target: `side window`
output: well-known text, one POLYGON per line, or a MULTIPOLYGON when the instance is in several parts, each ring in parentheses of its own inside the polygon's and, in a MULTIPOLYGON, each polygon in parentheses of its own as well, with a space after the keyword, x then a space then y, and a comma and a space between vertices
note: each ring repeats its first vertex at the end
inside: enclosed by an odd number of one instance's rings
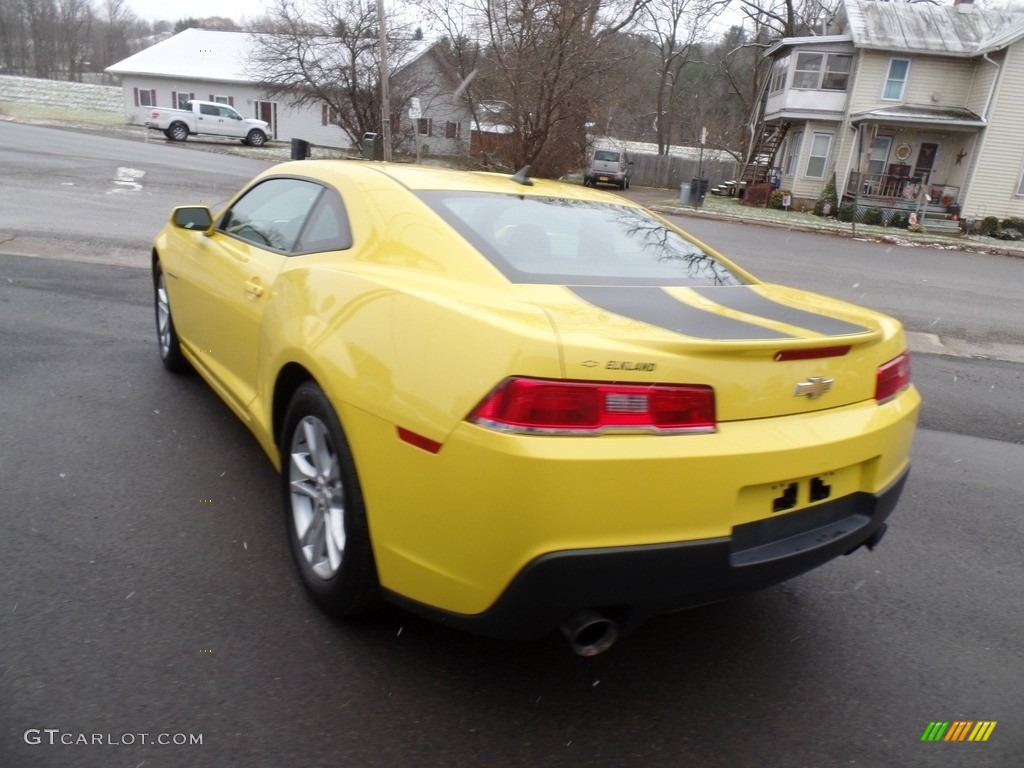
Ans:
POLYGON ((796 173, 799 155, 802 147, 803 135, 802 131, 791 132, 787 148, 786 156, 783 174, 790 177, 796 173))
POLYGON ((798 54, 794 73, 793 84, 793 89, 818 89, 820 81, 820 74, 824 65, 825 54, 808 52, 798 54))
POLYGON ((811 178, 822 178, 824 177, 832 140, 832 135, 828 134, 814 133, 810 147, 809 154, 805 171, 805 176, 811 178))
POLYGON ((200 104, 200 113, 204 115, 209 115, 216 116, 218 113, 218 109, 216 106, 208 104, 200 104))
POLYGON ((299 235, 310 213, 325 190, 318 184, 300 179, 279 178, 265 180, 249 190, 223 215, 218 229, 228 235, 251 243, 259 247, 287 253, 293 252, 299 235))
POLYGON ((239 115, 233 108, 227 107, 219 107, 219 116, 228 119, 240 119, 239 115))
POLYGON ((347 213, 341 200, 334 191, 327 189, 321 196, 315 208, 309 217, 294 250, 299 253, 306 253, 348 249, 352 247, 353 241, 347 213))
POLYGON ((887 100, 902 101, 908 76, 910 60, 904 59, 895 59, 890 59, 888 71, 882 97, 883 100, 887 100))

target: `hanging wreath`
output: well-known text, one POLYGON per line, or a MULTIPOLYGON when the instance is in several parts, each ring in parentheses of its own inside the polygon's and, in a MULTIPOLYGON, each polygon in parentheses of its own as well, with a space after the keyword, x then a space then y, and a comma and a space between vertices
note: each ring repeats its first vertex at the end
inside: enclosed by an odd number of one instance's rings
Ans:
POLYGON ((898 145, 895 151, 895 158, 901 163, 905 163, 910 157, 912 153, 912 148, 910 144, 905 143, 898 145))

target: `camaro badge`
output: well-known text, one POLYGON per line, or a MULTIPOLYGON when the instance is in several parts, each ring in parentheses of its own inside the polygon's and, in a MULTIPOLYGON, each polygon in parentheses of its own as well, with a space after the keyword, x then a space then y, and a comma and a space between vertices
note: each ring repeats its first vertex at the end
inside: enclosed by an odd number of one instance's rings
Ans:
POLYGON ((796 386, 794 396, 807 396, 811 399, 815 399, 827 392, 831 390, 834 379, 815 376, 811 376, 805 381, 799 382, 796 386))

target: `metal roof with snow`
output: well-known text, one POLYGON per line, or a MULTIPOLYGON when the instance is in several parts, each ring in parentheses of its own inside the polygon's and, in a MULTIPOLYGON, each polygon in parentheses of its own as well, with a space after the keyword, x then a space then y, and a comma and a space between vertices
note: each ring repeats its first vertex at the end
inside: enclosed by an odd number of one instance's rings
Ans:
MULTIPOLYGON (((259 78, 254 76, 250 58, 260 39, 268 36, 256 33, 210 30, 191 28, 143 50, 109 67, 104 71, 120 75, 136 75, 248 84, 259 83, 259 78)), ((424 41, 403 43, 402 61, 397 63, 398 67, 406 66, 429 50, 434 44, 424 41)), ((313 45, 310 49, 324 60, 339 56, 339 49, 325 39, 322 46, 313 45)))
POLYGON ((941 6, 922 3, 878 2, 871 0, 844 0, 849 30, 857 48, 891 51, 926 53, 935 55, 972 57, 998 48, 991 46, 997 40, 1002 48, 1024 36, 1024 13, 983 9, 970 2, 941 6))
POLYGON ((106 71, 113 74, 169 77, 242 83, 251 83, 255 80, 246 71, 247 60, 254 43, 254 35, 247 33, 209 30, 190 28, 108 67, 106 71))

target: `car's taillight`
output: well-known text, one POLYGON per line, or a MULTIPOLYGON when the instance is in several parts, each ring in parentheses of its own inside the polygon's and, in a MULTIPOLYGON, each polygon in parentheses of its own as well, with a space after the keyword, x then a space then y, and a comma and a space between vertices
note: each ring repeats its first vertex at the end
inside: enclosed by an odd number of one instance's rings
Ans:
POLYGON ((599 434, 606 431, 642 431, 662 433, 713 432, 716 424, 714 392, 710 387, 698 385, 645 385, 536 379, 515 377, 507 379, 487 396, 468 417, 470 422, 496 430, 524 434, 599 434))
POLYGON ((910 352, 904 352, 903 354, 884 364, 877 369, 875 399, 879 402, 885 402, 893 397, 900 391, 907 388, 911 381, 910 352))

